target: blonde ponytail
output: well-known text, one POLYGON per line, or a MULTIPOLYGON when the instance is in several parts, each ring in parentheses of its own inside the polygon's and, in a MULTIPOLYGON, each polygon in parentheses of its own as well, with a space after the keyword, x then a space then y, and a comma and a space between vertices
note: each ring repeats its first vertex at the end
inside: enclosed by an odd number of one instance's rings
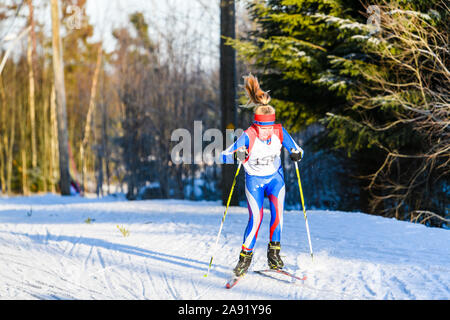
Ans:
POLYGON ((263 106, 268 105, 271 99, 270 95, 266 92, 261 89, 259 83, 258 84, 258 79, 251 74, 248 75, 250 76, 245 76, 244 79, 244 88, 246 92, 248 99, 249 97, 250 102, 257 106, 263 106))

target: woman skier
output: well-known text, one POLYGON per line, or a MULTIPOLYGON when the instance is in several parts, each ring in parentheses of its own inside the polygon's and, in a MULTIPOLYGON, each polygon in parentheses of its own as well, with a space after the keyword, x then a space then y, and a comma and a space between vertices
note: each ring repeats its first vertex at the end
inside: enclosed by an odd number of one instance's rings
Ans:
POLYGON ((244 233, 243 243, 238 262, 234 270, 235 276, 242 276, 247 272, 252 260, 254 247, 263 217, 263 205, 265 193, 268 197, 270 202, 271 219, 270 224, 270 240, 267 251, 268 264, 270 269, 281 269, 285 266, 280 256, 281 244, 281 235, 283 223, 283 214, 285 195, 284 173, 281 164, 280 154, 283 146, 288 150, 292 161, 301 161, 304 152, 295 142, 286 130, 279 124, 275 124, 275 110, 269 103, 271 99, 268 93, 260 88, 257 78, 251 75, 244 77, 244 89, 250 101, 246 105, 254 107, 254 122, 239 138, 235 143, 222 152, 222 163, 233 163, 236 158, 242 163, 245 170, 245 191, 247 199, 249 214, 249 221, 244 233))

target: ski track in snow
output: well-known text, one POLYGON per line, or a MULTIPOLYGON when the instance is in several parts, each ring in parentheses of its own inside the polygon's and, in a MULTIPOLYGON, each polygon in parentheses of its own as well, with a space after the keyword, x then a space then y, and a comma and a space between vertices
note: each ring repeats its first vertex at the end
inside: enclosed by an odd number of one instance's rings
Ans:
MULTIPOLYGON (((101 199, 65 198, 53 195, 0 199, 0 299, 64 299, 195 300, 222 299, 226 300, 313 299, 354 299, 371 300, 450 299, 450 262, 450 231, 357 213, 329 211, 307 211, 315 259, 310 257, 303 216, 300 211, 286 211, 284 218, 281 254, 288 270, 299 276, 307 275, 307 280, 293 283, 274 279, 250 272, 231 291, 223 288, 237 261, 248 216, 247 208, 233 207, 229 209, 218 246, 214 252, 213 248, 224 209, 218 202, 198 202, 175 200, 160 200, 132 202, 111 197, 101 199), (212 253, 214 257, 213 266, 208 277, 204 277, 212 253), (122 226, 131 232, 129 236, 123 237, 116 226, 122 226), (88 217, 92 222, 86 223, 88 217)), ((266 208, 265 215, 259 234, 251 270, 267 268, 266 255, 270 216, 266 208)))

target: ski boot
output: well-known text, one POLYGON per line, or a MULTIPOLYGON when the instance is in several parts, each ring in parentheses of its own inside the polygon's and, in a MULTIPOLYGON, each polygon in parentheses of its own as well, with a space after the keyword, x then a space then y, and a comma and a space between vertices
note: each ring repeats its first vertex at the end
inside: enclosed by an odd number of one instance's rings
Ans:
POLYGON ((285 266, 279 254, 281 249, 281 247, 280 242, 271 242, 268 244, 267 255, 269 268, 275 270, 281 269, 285 266))
POLYGON ((250 265, 252 260, 253 252, 249 252, 244 250, 241 250, 238 263, 237 264, 233 271, 236 276, 239 277, 245 274, 246 274, 247 271, 250 265))

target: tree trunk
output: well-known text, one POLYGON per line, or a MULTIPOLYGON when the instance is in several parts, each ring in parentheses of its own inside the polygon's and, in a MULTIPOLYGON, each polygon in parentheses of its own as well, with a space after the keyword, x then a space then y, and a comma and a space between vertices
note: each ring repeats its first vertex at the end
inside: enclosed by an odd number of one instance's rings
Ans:
MULTIPOLYGON (((20 130, 20 137, 21 159, 21 165, 22 181, 22 191, 23 195, 28 196, 29 194, 28 175, 27 152, 26 121, 25 123, 21 123, 20 130)), ((21 119, 26 119, 27 112, 25 106, 20 106, 21 112, 21 119)))
MULTIPOLYGON (((7 114, 9 121, 9 128, 5 127, 3 142, 5 150, 6 180, 6 186, 7 194, 10 195, 12 194, 12 189, 11 184, 12 180, 13 158, 14 160, 13 152, 13 148, 15 141, 16 108, 13 105, 10 109, 6 101, 6 95, 4 91, 3 83, 0 76, 1 93, 2 99, 4 102, 4 115, 3 119, 5 120, 7 114)), ((14 84, 14 94, 16 91, 16 84, 14 84)))
POLYGON ((98 81, 101 64, 102 58, 102 45, 100 42, 99 46, 96 65, 92 82, 90 100, 87 114, 83 140, 80 146, 80 156, 82 172, 82 191, 85 192, 87 165, 86 167, 85 151, 86 147, 89 140, 91 129, 91 125, 95 108, 95 102, 98 84, 98 81))
POLYGON ((110 154, 108 140, 108 108, 106 103, 105 103, 102 98, 101 108, 102 116, 102 132, 101 136, 102 144, 101 142, 104 162, 103 167, 104 165, 104 174, 106 179, 107 191, 108 196, 110 193, 110 180, 111 176, 110 171, 110 164, 109 162, 110 158, 110 154))
POLYGON ((1 192, 3 195, 6 191, 6 182, 4 173, 5 169, 5 165, 4 161, 5 159, 3 151, 3 141, 0 141, 0 176, 1 192))
POLYGON ((40 166, 42 170, 43 184, 43 190, 45 193, 48 192, 48 185, 50 173, 49 168, 49 164, 51 160, 50 157, 51 152, 49 146, 50 135, 49 124, 49 116, 48 118, 49 110, 49 102, 46 98, 43 103, 43 111, 42 124, 42 128, 40 136, 42 142, 40 152, 42 156, 43 162, 40 166))
POLYGON ((49 168, 51 179, 51 192, 56 193, 55 184, 57 178, 58 164, 58 139, 57 140, 58 134, 57 124, 56 109, 56 97, 55 88, 53 84, 52 86, 50 96, 50 124, 51 128, 50 139, 50 161, 49 168))
POLYGON ((31 149, 32 169, 36 168, 37 164, 37 155, 36 132, 36 124, 35 117, 36 119, 35 104, 35 83, 33 65, 34 60, 33 57, 34 45, 35 41, 33 9, 32 0, 28 0, 29 14, 29 24, 31 28, 28 35, 27 56, 28 71, 29 89, 29 103, 30 119, 31 141, 31 149))
POLYGON ((13 148, 15 140, 15 125, 16 121, 15 114, 15 108, 12 108, 11 122, 10 133, 10 137, 8 149, 7 165, 6 170, 6 181, 8 193, 8 195, 12 195, 12 189, 11 184, 12 180, 13 156, 13 148))
MULTIPOLYGON (((220 4, 221 8, 221 28, 220 51, 220 93, 222 118, 221 119, 221 127, 224 139, 224 148, 228 147, 226 144, 226 128, 235 129, 237 121, 236 104, 236 51, 230 46, 225 45, 225 41, 224 37, 235 39, 235 0, 221 0, 220 4)), ((235 173, 236 165, 222 165, 222 203, 226 205, 229 193, 235 173)), ((239 204, 235 195, 231 200, 231 205, 235 205, 239 204)))
POLYGON ((63 62, 62 49, 62 45, 60 36, 60 32, 59 9, 58 0, 51 0, 52 32, 53 64, 56 99, 56 111, 58 126, 59 161, 60 169, 60 187, 62 195, 70 195, 70 179, 69 162, 68 139, 66 104, 63 62))
MULTIPOLYGON (((7 114, 7 108, 8 108, 6 100, 6 95, 3 86, 3 82, 0 76, 0 104, 2 112, 2 116, 0 124, 0 172, 1 190, 3 194, 6 192, 5 164, 8 154, 8 139, 7 128, 8 130, 6 118, 7 114)), ((9 120, 11 115, 8 115, 9 120)))

